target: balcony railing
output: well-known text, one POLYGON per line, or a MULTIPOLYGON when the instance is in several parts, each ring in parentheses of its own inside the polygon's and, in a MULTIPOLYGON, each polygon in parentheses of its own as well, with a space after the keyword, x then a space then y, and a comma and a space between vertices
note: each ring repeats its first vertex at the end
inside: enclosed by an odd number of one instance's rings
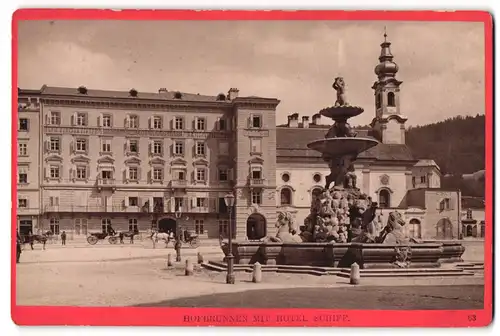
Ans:
MULTIPOLYGON (((163 205, 159 204, 151 207, 144 206, 145 199, 141 199, 140 205, 128 206, 124 206, 123 204, 93 205, 75 205, 71 204, 63 205, 53 205, 47 204, 42 207, 42 212, 48 213, 53 212, 91 212, 138 213, 161 214, 174 213, 180 208, 174 205, 175 200, 165 199, 163 205)), ((189 197, 182 197, 182 202, 177 204, 177 205, 181 204, 182 213, 213 213, 224 214, 228 212, 225 206, 219 206, 219 198, 213 197, 204 198, 204 201, 201 206, 197 206, 197 202, 195 198, 189 197)))
POLYGON ((265 182, 266 181, 262 178, 249 178, 249 185, 253 187, 259 187, 264 186, 265 182))
POLYGON ((187 180, 171 180, 171 187, 174 188, 186 188, 188 183, 187 184, 187 180))
POLYGON ((115 188, 116 186, 116 182, 114 178, 98 178, 97 181, 97 187, 100 188, 115 188))

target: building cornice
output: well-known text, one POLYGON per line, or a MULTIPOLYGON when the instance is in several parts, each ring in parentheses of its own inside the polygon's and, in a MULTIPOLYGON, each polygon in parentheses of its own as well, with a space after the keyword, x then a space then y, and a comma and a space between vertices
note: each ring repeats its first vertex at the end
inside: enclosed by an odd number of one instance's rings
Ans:
POLYGON ((159 110, 192 112, 197 111, 201 108, 206 112, 220 113, 221 110, 231 110, 233 106, 231 103, 225 102, 191 101, 170 101, 147 99, 133 99, 120 98, 80 97, 48 96, 44 96, 41 100, 43 104, 51 106, 59 106, 100 109, 112 109, 151 110, 159 110))
POLYGON ((142 129, 120 128, 87 127, 67 126, 43 126, 44 133, 55 134, 87 135, 112 136, 158 137, 171 138, 204 139, 226 139, 230 138, 230 131, 205 131, 183 130, 162 130, 142 129))
POLYGON ((144 99, 138 98, 131 99, 127 98, 94 97, 74 96, 43 95, 41 100, 43 104, 51 106, 74 106, 84 108, 107 109, 113 109, 154 110, 185 111, 199 111, 200 108, 205 109, 205 112, 215 112, 220 113, 221 110, 230 110, 235 107, 248 109, 269 110, 275 110, 280 101, 276 99, 247 97, 236 98, 232 101, 205 101, 171 100, 144 99))

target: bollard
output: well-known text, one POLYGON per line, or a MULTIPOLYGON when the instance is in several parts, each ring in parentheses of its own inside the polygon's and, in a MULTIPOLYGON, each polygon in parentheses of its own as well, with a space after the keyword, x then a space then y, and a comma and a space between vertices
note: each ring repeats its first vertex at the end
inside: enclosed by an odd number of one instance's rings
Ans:
POLYGON ((177 262, 181 262, 181 250, 182 244, 180 240, 176 240, 174 247, 174 248, 176 252, 176 260, 177 262))
POLYGON ((173 259, 171 254, 168 254, 167 261, 167 267, 172 267, 173 265, 173 259))
POLYGON ((186 276, 190 276, 194 274, 194 270, 193 265, 190 259, 187 259, 186 262, 185 270, 185 274, 186 276))
POLYGON ((258 262, 256 262, 253 267, 252 282, 256 283, 260 283, 262 280, 262 265, 258 262))
POLYGON ((199 253, 198 251, 197 256, 197 260, 198 264, 202 264, 204 261, 203 257, 200 251, 199 253))
POLYGON ((350 280, 350 284, 354 285, 358 285, 360 282, 360 269, 358 264, 357 263, 353 263, 351 266, 350 280))

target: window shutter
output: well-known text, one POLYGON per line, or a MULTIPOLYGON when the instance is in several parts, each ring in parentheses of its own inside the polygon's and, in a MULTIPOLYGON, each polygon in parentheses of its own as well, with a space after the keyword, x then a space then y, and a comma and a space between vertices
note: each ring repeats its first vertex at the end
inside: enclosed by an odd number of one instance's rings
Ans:
POLYGON ((220 117, 218 118, 217 119, 215 123, 215 128, 218 132, 220 129, 220 117))
POLYGON ((441 206, 443 201, 441 199, 438 203, 437 201, 436 210, 441 211, 442 206, 441 206))
POLYGON ((248 119, 248 128, 251 128, 252 126, 252 120, 251 115, 248 119))
POLYGON ((124 201, 124 205, 125 207, 129 207, 129 200, 128 196, 125 196, 124 201))
POLYGON ((149 141, 148 146, 148 152, 150 156, 153 152, 153 146, 152 141, 149 141))
POLYGON ((75 173, 74 168, 70 168, 69 171, 69 173, 70 179, 74 179, 75 177, 75 173))
POLYGON ((46 179, 48 179, 50 176, 50 169, 47 167, 45 167, 44 170, 44 174, 46 179))
POLYGON ((148 128, 151 129, 152 129, 152 117, 149 117, 148 120, 148 128))
POLYGON ((128 180, 129 175, 128 174, 128 167, 122 170, 122 178, 124 183, 126 183, 128 180))
POLYGON ((50 125, 51 123, 50 117, 49 114, 45 114, 45 124, 50 125))
POLYGON ((28 198, 26 198, 26 208, 30 209, 29 208, 30 205, 28 204, 30 203, 28 198))
POLYGON ((150 183, 152 182, 152 170, 149 170, 147 174, 147 178, 149 184, 150 183))
POLYGON ((450 206, 450 210, 454 210, 455 208, 455 203, 451 197, 449 200, 450 206))
POLYGON ((137 175, 138 181, 141 181, 141 167, 138 167, 137 170, 137 175))
POLYGON ((59 206, 59 197, 55 197, 55 206, 59 206))
POLYGON ((129 128, 130 126, 130 118, 131 117, 127 116, 126 117, 124 120, 124 126, 125 128, 129 128))
POLYGON ((193 209, 197 207, 196 198, 197 197, 192 197, 191 200, 191 209, 193 209))
POLYGON ((97 121, 98 127, 103 127, 103 115, 102 113, 98 116, 97 121))
POLYGON ((44 147, 45 147, 45 151, 48 152, 50 149, 50 142, 49 140, 45 140, 44 147))
POLYGON ((193 130, 197 130, 197 122, 198 118, 197 117, 193 119, 192 122, 192 128, 193 130))
POLYGON ((74 126, 77 124, 77 113, 74 113, 71 117, 71 125, 74 126))
POLYGON ((75 141, 71 141, 70 144, 70 153, 75 153, 76 148, 75 143, 75 141))
POLYGON ((234 168, 233 170, 232 168, 228 170, 228 180, 230 180, 230 181, 234 179, 234 168))
POLYGON ((169 122, 170 129, 173 130, 174 128, 174 119, 171 119, 169 122))

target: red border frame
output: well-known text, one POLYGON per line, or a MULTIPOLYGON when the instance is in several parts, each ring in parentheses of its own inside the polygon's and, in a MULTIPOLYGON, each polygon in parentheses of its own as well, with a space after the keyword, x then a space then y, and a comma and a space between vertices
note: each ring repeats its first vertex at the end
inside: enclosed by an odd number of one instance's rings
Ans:
MULTIPOLYGON (((457 327, 486 326, 492 322, 492 291, 493 279, 492 275, 493 219, 493 34, 492 17, 490 13, 478 11, 327 11, 207 11, 181 10, 126 10, 118 11, 93 9, 21 9, 14 12, 12 26, 12 68, 12 101, 17 102, 17 55, 18 21, 25 20, 375 20, 398 21, 456 21, 483 22, 485 30, 485 66, 486 166, 486 215, 485 250, 485 309, 474 311, 465 310, 457 311, 404 311, 297 309, 286 309, 182 308, 86 307, 16 306, 16 284, 15 243, 12 239, 11 270, 12 274, 11 297, 12 318, 17 325, 68 325, 161 326, 300 326, 415 327, 457 327), (303 314, 310 322, 299 322, 279 323, 275 322, 259 323, 252 323, 252 314, 268 314, 273 322, 275 315, 288 314, 303 314), (209 315, 246 316, 247 320, 239 322, 222 322, 184 321, 184 316, 197 316, 202 317, 209 315), (313 322, 313 317, 319 314, 339 314, 348 317, 337 322, 313 322)), ((16 147, 12 145, 12 200, 16 199, 16 184, 17 154, 16 147)), ((12 103, 12 144, 17 141, 17 104, 12 103)), ((12 235, 16 235, 16 208, 12 206, 12 235)))

